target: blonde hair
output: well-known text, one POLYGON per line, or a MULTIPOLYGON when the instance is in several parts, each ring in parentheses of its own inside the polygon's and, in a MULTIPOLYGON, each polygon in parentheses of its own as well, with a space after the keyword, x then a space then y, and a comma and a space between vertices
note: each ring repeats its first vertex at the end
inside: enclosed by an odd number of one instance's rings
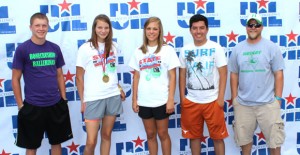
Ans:
POLYGON ((148 43, 148 39, 146 35, 146 29, 149 24, 153 22, 157 22, 159 27, 159 32, 158 41, 157 45, 158 44, 157 48, 154 53, 158 53, 161 49, 161 47, 165 44, 167 43, 163 40, 163 27, 161 21, 158 17, 151 17, 149 18, 148 18, 144 25, 143 36, 143 43, 140 48, 144 54, 146 54, 148 50, 147 47, 148 43))

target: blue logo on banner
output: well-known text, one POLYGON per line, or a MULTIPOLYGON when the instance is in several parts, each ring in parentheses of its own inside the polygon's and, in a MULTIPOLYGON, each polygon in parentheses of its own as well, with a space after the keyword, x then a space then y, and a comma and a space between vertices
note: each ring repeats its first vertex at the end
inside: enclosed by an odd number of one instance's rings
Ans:
POLYGON ((6 43, 6 53, 7 61, 7 65, 11 70, 12 68, 12 63, 14 54, 17 46, 21 44, 22 43, 6 43))
POLYGON ((253 142, 252 151, 253 151, 251 155, 269 155, 268 150, 268 149, 265 138, 262 132, 258 133, 254 133, 256 134, 253 136, 253 142))
POLYGON ((16 34, 16 27, 15 25, 11 25, 11 24, 14 20, 15 19, 9 18, 8 11, 8 7, 6 6, 0 6, 0 34, 16 34))
POLYGON ((68 70, 66 74, 63 75, 65 80, 66 94, 68 101, 73 101, 80 100, 76 85, 75 80, 73 80, 75 75, 75 74, 70 73, 70 70, 68 70))
POLYGON ((165 41, 166 43, 171 46, 175 49, 178 56, 179 56, 180 50, 184 45, 184 41, 183 36, 179 36, 171 35, 171 34, 169 31, 168 33, 165 37, 164 35, 165 41))
POLYGON ((147 141, 144 139, 142 139, 138 136, 136 140, 129 141, 125 142, 116 143, 116 155, 121 155, 125 154, 132 153, 140 155, 147 155, 149 154, 148 145, 147 141))
MULTIPOLYGON (((82 155, 84 151, 85 145, 79 145, 81 144, 76 145, 74 142, 74 141, 71 142, 73 143, 66 146, 67 147, 62 147, 62 155, 82 155)), ((51 154, 51 149, 49 149, 49 154, 51 154)))
POLYGON ((223 47, 225 48, 225 53, 227 58, 229 58, 233 48, 237 45, 236 44, 240 42, 245 40, 246 38, 246 36, 244 35, 235 34, 232 30, 230 33, 226 34, 226 36, 222 35, 218 36, 210 36, 210 40, 211 40, 218 43, 223 47))
POLYGON ((11 80, 7 80, 3 79, 0 78, 0 108, 3 107, 8 107, 15 106, 17 105, 15 100, 13 91, 12 89, 11 80))
POLYGON ((189 20, 192 15, 197 14, 202 14, 206 16, 208 20, 208 26, 211 27, 220 27, 220 20, 218 20, 215 18, 217 15, 215 12, 215 3, 213 2, 209 2, 201 0, 197 1, 191 2, 178 2, 177 5, 177 21, 178 25, 182 28, 189 28, 189 20))
POLYGON ((262 21, 264 26, 275 27, 281 27, 282 25, 282 19, 277 19, 278 14, 276 9, 277 9, 276 5, 276 1, 274 2, 263 0, 255 2, 240 2, 240 15, 242 16, 241 23, 244 27, 246 24, 247 16, 250 12, 253 13, 257 13, 261 15, 262 17, 262 21))
POLYGON ((180 128, 181 126, 181 108, 180 103, 175 103, 174 102, 175 106, 174 114, 173 114, 169 116, 169 123, 168 128, 180 128))
POLYGON ((124 122, 124 117, 120 115, 117 115, 116 118, 113 129, 114 132, 122 131, 126 131, 127 130, 127 126, 126 123, 122 123, 124 122))
POLYGON ((292 30, 289 34, 277 36, 276 35, 272 35, 270 36, 270 40, 274 42, 274 43, 278 43, 281 48, 284 50, 281 50, 285 52, 283 54, 283 58, 285 58, 288 60, 299 60, 300 58, 300 48, 299 50, 300 42, 300 36, 297 34, 293 33, 293 31, 292 30))
POLYGON ((60 26, 62 31, 83 31, 87 30, 87 23, 81 21, 83 18, 80 13, 80 4, 76 4, 68 3, 64 0, 64 2, 60 4, 56 5, 49 5, 51 6, 45 5, 41 5, 40 8, 40 12, 45 14, 48 15, 49 21, 49 32, 53 32, 57 31, 60 26))
POLYGON ((18 126, 17 119, 17 115, 12 115, 11 119, 12 117, 12 132, 15 139, 17 138, 17 130, 18 126))
MULTIPOLYGON (((215 154, 214 150, 214 146, 213 141, 209 136, 203 136, 205 137, 201 138, 201 146, 198 147, 201 147, 201 155, 213 155, 215 154)), ((188 139, 180 139, 180 155, 192 154, 191 153, 189 141, 188 139)))
POLYGON ((232 103, 232 100, 226 100, 226 102, 224 102, 224 107, 225 117, 225 121, 226 121, 228 125, 232 125, 232 121, 234 120, 234 111, 232 103))
POLYGON ((137 2, 134 0, 131 1, 133 2, 121 3, 111 3, 110 6, 110 17, 113 29, 122 30, 128 28, 130 25, 130 29, 142 29, 144 25, 149 16, 149 10, 148 3, 145 3, 137 2))
POLYGON ((282 114, 282 119, 287 122, 291 122, 300 121, 300 99, 294 96, 293 97, 291 93, 290 92, 289 96, 284 99, 281 100, 281 108, 283 113, 282 114), (296 103, 294 102, 295 100, 296 102, 296 103))

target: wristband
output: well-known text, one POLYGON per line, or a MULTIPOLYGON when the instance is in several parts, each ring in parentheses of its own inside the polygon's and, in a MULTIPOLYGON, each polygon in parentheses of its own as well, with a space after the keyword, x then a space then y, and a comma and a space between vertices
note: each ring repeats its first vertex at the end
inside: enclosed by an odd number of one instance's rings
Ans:
POLYGON ((282 98, 278 96, 275 96, 276 101, 277 100, 281 100, 282 98))

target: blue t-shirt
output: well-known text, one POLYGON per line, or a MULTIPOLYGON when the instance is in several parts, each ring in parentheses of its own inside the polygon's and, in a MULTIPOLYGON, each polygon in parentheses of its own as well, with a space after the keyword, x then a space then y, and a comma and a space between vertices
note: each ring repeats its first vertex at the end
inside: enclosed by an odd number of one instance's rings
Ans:
POLYGON ((274 43, 266 39, 262 38, 258 43, 254 44, 249 44, 246 40, 236 45, 233 50, 229 60, 229 64, 228 68, 230 72, 237 73, 239 77, 238 86, 238 93, 237 100, 240 104, 250 106, 260 105, 270 103, 274 101, 275 88, 274 87, 275 81, 274 72, 284 69, 284 61, 279 47, 274 43))
POLYGON ((17 47, 13 60, 13 69, 22 70, 24 82, 25 83, 24 87, 25 101, 31 104, 38 106, 49 106, 53 105, 59 101, 61 97, 58 87, 57 74, 57 69, 62 67, 65 64, 62 53, 58 45, 51 42, 47 41, 42 45, 38 45, 34 43, 29 39, 17 47))

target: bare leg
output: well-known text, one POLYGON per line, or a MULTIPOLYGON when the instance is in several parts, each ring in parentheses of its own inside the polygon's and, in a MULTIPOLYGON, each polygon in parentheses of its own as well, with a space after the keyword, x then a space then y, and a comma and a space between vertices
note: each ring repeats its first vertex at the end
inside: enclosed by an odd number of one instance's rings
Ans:
POLYGON ((143 122, 145 130, 146 131, 148 144, 150 155, 157 155, 158 151, 157 133, 157 131, 156 122, 154 118, 149 118, 151 119, 143 119, 143 122))
POLYGON ((61 144, 56 144, 58 145, 51 145, 51 155, 62 155, 62 151, 61 144))
POLYGON ((84 151, 84 155, 94 155, 94 151, 97 143, 97 139, 99 127, 100 122, 98 121, 87 121, 86 123, 85 121, 87 134, 86 145, 84 151))
POLYGON ((252 145, 252 141, 251 143, 241 146, 242 150, 242 155, 250 155, 251 153, 252 145))
POLYGON ((161 142, 162 151, 163 155, 171 155, 171 142, 170 137, 168 133, 168 124, 169 120, 170 119, 166 118, 162 120, 156 120, 157 129, 159 138, 161 142))
POLYGON ((192 155, 199 155, 201 152, 201 144, 200 146, 201 142, 200 139, 190 139, 190 144, 192 155))
POLYGON ((218 140, 213 140, 214 144, 214 150, 216 155, 225 155, 225 147, 224 140, 222 139, 218 140))
POLYGON ((34 149, 26 149, 26 155, 36 155, 36 151, 38 150, 34 149))
POLYGON ((116 117, 117 116, 105 116, 103 119, 101 130, 101 142, 100 149, 101 155, 109 155, 110 153, 111 141, 111 137, 112 131, 116 117))

